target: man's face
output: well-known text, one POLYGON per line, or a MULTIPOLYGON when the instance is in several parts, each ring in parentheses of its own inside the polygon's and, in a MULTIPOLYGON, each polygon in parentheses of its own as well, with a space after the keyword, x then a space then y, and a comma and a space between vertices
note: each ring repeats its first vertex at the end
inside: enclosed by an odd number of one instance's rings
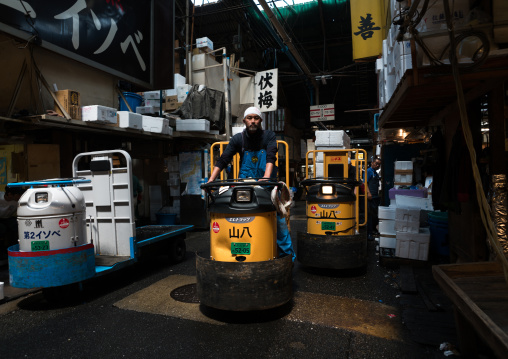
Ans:
POLYGON ((262 127, 261 126, 262 118, 255 114, 248 114, 243 120, 243 121, 246 126, 247 130, 251 133, 253 133, 262 127))
POLYGON ((380 160, 376 160, 372 162, 372 166, 371 166, 374 170, 378 170, 380 168, 381 162, 380 160))

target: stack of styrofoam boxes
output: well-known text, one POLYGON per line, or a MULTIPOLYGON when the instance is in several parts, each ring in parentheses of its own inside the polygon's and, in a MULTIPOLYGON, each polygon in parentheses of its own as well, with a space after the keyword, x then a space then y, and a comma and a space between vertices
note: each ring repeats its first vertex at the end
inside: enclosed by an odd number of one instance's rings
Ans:
POLYGON ((177 102, 182 103, 184 102, 187 97, 189 92, 192 88, 192 86, 188 84, 184 84, 182 85, 178 85, 176 89, 177 91, 177 102))
POLYGON ((384 71, 384 67, 383 58, 380 58, 376 60, 376 72, 378 76, 378 96, 379 108, 383 108, 385 106, 386 102, 385 97, 385 93, 384 88, 385 90, 384 82, 385 84, 384 75, 385 77, 384 71))
POLYGON ((428 228, 420 228, 420 208, 414 207, 402 207, 398 206, 396 210, 395 226, 396 234, 396 248, 395 255, 398 257, 425 261, 428 259, 428 255, 430 242, 430 232, 428 228))
POLYGON ((383 40, 382 48, 383 54, 382 53, 383 69, 383 82, 382 84, 384 96, 384 102, 388 103, 394 91, 396 86, 395 81, 395 69, 393 65, 393 56, 392 54, 393 48, 388 40, 388 39, 383 40))
POLYGON ((165 118, 155 117, 142 115, 142 122, 143 130, 147 132, 157 133, 172 136, 173 134, 173 129, 169 125, 169 119, 165 118))
POLYGON ((176 121, 176 130, 179 131, 203 132, 209 133, 210 131, 210 123, 208 120, 204 119, 186 119, 182 120, 178 119, 176 121))
POLYGON ((108 107, 99 105, 93 105, 91 106, 86 106, 82 107, 82 121, 94 122, 98 123, 107 124, 117 124, 117 110, 113 108, 108 107))
POLYGON ((166 160, 166 164, 169 174, 169 178, 167 183, 169 188, 170 195, 172 199, 172 205, 169 210, 169 213, 176 214, 178 218, 180 215, 180 180, 179 167, 178 156, 170 156, 166 160))
POLYGON ((400 42, 395 42, 393 48, 393 60, 395 71, 395 81, 396 85, 401 81, 407 69, 412 69, 412 65, 411 48, 410 41, 402 41, 400 42))
POLYGON ((136 113, 141 114, 156 114, 160 113, 160 102, 161 90, 153 91, 144 92, 143 96, 144 102, 144 106, 140 106, 136 107, 136 113))
POLYGON ((413 165, 412 161, 395 161, 395 168, 394 185, 397 189, 400 186, 408 186, 412 185, 413 179, 413 165))
MULTIPOLYGON (((449 35, 447 29, 446 19, 443 0, 437 0, 430 3, 420 24, 418 30, 423 41, 428 49, 434 56, 438 58, 442 55, 441 61, 445 62, 449 62, 448 53, 446 49, 449 45, 449 35), (425 37, 430 31, 432 36, 425 37)), ((453 2, 449 2, 453 18, 454 28, 457 29, 467 25, 467 21, 471 0, 454 0, 453 2)), ((427 66, 431 64, 430 61, 424 53, 422 56, 422 65, 427 66)), ((420 12, 424 2, 420 2, 419 9, 420 12)))
MULTIPOLYGON (((319 151, 331 150, 350 149, 350 137, 342 130, 332 130, 330 131, 315 131, 316 138, 315 142, 316 150, 319 151)), ((323 153, 318 152, 316 158, 316 172, 315 177, 324 177, 324 162, 323 153)))
POLYGON ((117 121, 118 127, 123 128, 129 128, 134 129, 143 130, 143 128, 142 119, 143 115, 136 113, 135 113, 128 111, 117 111, 117 121))
POLYGON ((378 210, 379 226, 380 239, 379 240, 380 254, 384 256, 395 256, 396 240, 395 222, 396 214, 396 207, 393 205, 390 206, 379 206, 378 210))

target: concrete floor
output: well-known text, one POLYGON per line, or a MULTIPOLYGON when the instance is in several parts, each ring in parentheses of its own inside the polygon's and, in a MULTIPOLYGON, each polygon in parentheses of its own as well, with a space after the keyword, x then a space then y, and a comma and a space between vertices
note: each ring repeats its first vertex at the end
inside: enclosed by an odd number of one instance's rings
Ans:
MULTIPOLYGON (((6 282, 4 290, 6 298, 0 305, 0 358, 34 357, 43 358, 135 357, 140 358, 236 357, 297 358, 322 357, 355 358, 439 358, 444 356, 438 346, 444 342, 454 343, 455 338, 452 309, 431 277, 431 263, 418 263, 412 271, 421 290, 413 293, 402 293, 400 267, 396 265, 388 267, 380 265, 375 242, 368 242, 369 263, 366 269, 341 271, 307 268, 296 262, 293 271, 294 299, 284 307, 264 312, 237 313, 209 310, 196 303, 185 303, 173 299, 170 294, 172 290, 195 282, 195 254, 209 249, 209 231, 192 231, 187 236, 187 259, 178 265, 167 266, 165 256, 156 257, 120 271, 84 283, 83 291, 78 299, 61 305, 47 302, 40 291, 16 289, 8 286, 8 269, 5 265, 0 268, 0 280, 6 282), (439 310, 429 309, 428 300, 439 303, 439 310)), ((291 233, 295 244, 298 231, 305 231, 305 202, 298 202, 292 210, 291 233)))

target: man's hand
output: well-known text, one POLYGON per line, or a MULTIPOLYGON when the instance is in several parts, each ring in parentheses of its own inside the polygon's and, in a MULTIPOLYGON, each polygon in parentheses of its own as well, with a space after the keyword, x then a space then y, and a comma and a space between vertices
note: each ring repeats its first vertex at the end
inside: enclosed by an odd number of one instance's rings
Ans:
POLYGON ((271 179, 269 178, 264 177, 259 179, 257 180, 259 181, 268 181, 271 179))

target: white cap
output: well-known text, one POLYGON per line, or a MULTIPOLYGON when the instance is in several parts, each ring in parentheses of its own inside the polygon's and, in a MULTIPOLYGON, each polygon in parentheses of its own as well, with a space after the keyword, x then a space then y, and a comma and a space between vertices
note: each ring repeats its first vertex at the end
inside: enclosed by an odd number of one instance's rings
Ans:
POLYGON ((244 117, 243 118, 247 117, 247 115, 251 115, 253 114, 257 115, 263 119, 263 117, 261 111, 256 107, 250 107, 246 109, 244 113, 244 117))

